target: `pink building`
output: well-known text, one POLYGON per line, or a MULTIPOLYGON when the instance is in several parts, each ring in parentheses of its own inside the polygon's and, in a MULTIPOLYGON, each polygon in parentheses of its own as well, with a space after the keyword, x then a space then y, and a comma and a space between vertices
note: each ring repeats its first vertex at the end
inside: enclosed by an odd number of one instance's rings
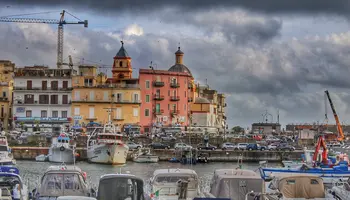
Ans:
POLYGON ((141 98, 142 102, 140 111, 141 113, 140 125, 142 126, 141 131, 142 133, 151 131, 152 127, 156 126, 160 127, 169 126, 180 126, 184 127, 189 125, 189 115, 190 105, 193 100, 195 90, 194 79, 190 71, 183 63, 183 57, 184 53, 179 48, 175 54, 176 61, 174 65, 168 70, 140 69, 139 72, 139 82, 141 90, 141 98))

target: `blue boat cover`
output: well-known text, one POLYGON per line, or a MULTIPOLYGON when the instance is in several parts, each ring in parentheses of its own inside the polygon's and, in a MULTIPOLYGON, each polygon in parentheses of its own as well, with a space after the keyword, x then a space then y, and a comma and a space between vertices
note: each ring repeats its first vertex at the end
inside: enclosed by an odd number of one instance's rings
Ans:
POLYGON ((0 174, 2 171, 2 173, 6 172, 4 173, 13 173, 19 175, 19 169, 15 167, 5 166, 1 166, 0 169, 0 174))

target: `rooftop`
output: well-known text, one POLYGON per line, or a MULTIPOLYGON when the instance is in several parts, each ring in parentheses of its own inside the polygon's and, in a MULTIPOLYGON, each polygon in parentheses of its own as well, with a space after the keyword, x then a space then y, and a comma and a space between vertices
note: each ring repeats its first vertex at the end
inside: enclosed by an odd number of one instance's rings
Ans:
POLYGON ((252 126, 282 126, 278 123, 253 123, 252 126))
POLYGON ((181 64, 177 64, 173 65, 172 67, 170 67, 168 71, 172 72, 176 72, 187 73, 192 76, 191 72, 185 65, 181 64))
POLYGON ((192 77, 189 73, 179 72, 170 71, 164 70, 160 70, 144 69, 139 69, 139 74, 150 74, 161 75, 178 76, 183 76, 192 77))
POLYGON ((22 77, 55 77, 55 78, 59 77, 63 77, 67 78, 72 77, 75 73, 76 75, 76 70, 67 69, 63 69, 51 68, 44 66, 32 66, 28 67, 20 68, 15 68, 14 75, 15 73, 15 78, 22 77))
POLYGON ((125 44, 123 43, 125 42, 121 41, 122 46, 121 47, 116 55, 116 57, 125 57, 123 58, 127 57, 130 57, 125 49, 123 45, 125 44))

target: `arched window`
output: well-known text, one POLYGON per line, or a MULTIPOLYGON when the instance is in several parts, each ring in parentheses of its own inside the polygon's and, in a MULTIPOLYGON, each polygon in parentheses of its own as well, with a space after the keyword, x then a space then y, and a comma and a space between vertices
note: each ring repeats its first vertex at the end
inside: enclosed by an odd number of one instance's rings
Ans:
POLYGON ((119 63, 120 68, 121 67, 123 66, 123 62, 121 60, 119 63))

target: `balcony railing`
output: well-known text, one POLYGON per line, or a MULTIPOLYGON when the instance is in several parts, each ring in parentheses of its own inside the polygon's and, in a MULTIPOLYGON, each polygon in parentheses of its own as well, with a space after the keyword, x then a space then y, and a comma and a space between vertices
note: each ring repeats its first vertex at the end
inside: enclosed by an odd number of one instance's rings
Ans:
POLYGON ((156 100, 164 100, 164 95, 161 95, 157 94, 153 96, 153 99, 156 100))
POLYGON ((30 87, 32 88, 24 87, 14 87, 14 90, 33 91, 70 91, 74 88, 70 87, 66 88, 55 88, 49 87, 45 88, 39 87, 30 87))
POLYGON ((9 101, 8 97, 0 97, 0 101, 9 101))
POLYGON ((163 109, 159 109, 158 111, 158 109, 154 109, 153 113, 156 115, 160 115, 164 113, 164 110, 163 109))
POLYGON ((179 83, 171 82, 170 85, 171 88, 176 88, 180 87, 179 83))
POLYGON ((189 97, 188 100, 188 102, 193 102, 193 98, 189 97))
POLYGON ((179 101, 180 99, 180 97, 178 96, 171 96, 170 99, 172 101, 179 101))
POLYGON ((153 84, 154 87, 163 87, 165 85, 163 81, 154 81, 153 84))
POLYGON ((192 84, 188 84, 188 89, 193 89, 193 85, 192 84))
POLYGON ((78 86, 74 86, 74 88, 119 88, 132 89, 136 89, 140 88, 139 84, 111 84, 95 85, 91 85, 87 84, 87 85, 78 86))
POLYGON ((171 110, 171 114, 174 115, 176 115, 180 113, 180 111, 178 110, 171 110))
POLYGON ((0 86, 9 86, 9 83, 7 82, 0 82, 0 86))
MULTIPOLYGON (((75 99, 71 102, 76 103, 85 103, 83 102, 92 103, 111 103, 111 101, 110 99, 104 100, 106 99, 93 99, 93 100, 86 98, 88 99, 83 98, 85 99, 75 99)), ((139 100, 128 100, 114 99, 112 102, 112 103, 119 104, 139 104, 142 102, 139 100)))

